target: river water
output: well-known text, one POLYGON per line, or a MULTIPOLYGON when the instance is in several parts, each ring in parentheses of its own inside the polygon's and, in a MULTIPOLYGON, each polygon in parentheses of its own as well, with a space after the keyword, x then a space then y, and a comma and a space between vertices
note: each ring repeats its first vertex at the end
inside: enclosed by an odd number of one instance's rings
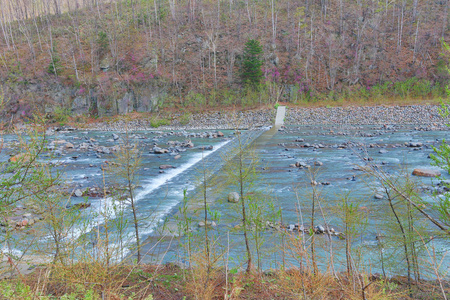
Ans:
MULTIPOLYGON (((429 131, 411 126, 355 126, 349 127, 327 126, 288 126, 282 131, 263 129, 256 131, 241 131, 240 140, 248 143, 257 158, 256 175, 249 190, 256 205, 256 214, 267 214, 267 220, 286 224, 302 224, 306 227, 310 223, 312 196, 311 177, 314 172, 318 197, 315 224, 332 226, 337 231, 343 231, 343 224, 339 208, 345 195, 359 205, 359 210, 365 212, 366 225, 360 225, 354 245, 366 262, 364 267, 373 272, 381 272, 376 258, 383 251, 387 256, 391 249, 380 249, 376 236, 386 234, 392 225, 387 225, 387 199, 374 199, 374 193, 382 194, 381 185, 356 167, 368 163, 364 159, 370 158, 370 163, 379 165, 389 175, 409 176, 414 168, 438 169, 430 165, 429 154, 433 152, 431 145, 438 146, 441 140, 448 136, 449 131, 429 131), (292 167, 297 161, 312 166, 308 168, 292 167), (423 147, 409 147, 404 143, 421 142, 423 147)), ((200 184, 203 170, 208 170, 208 185, 207 200, 211 216, 218 225, 209 231, 218 253, 227 252, 221 259, 221 263, 239 266, 245 259, 242 231, 234 229, 240 224, 239 206, 226 201, 229 192, 239 191, 236 185, 224 171, 226 158, 238 145, 238 140, 232 130, 223 130, 224 137, 216 138, 197 135, 205 131, 173 132, 159 132, 141 131, 130 134, 132 141, 138 143, 142 154, 142 164, 138 170, 139 178, 135 192, 141 237, 145 242, 143 249, 145 262, 174 261, 187 263, 185 254, 187 237, 177 237, 177 224, 183 223, 180 211, 184 190, 190 202, 187 213, 194 235, 193 239, 197 246, 201 244, 195 234, 203 231, 197 225, 204 215, 199 204, 202 200, 200 184), (167 149, 169 140, 183 142, 190 139, 195 147, 179 153, 181 157, 177 159, 172 154, 155 154, 151 152, 154 144, 167 149), (159 166, 169 164, 175 167, 160 172, 159 166), (204 150, 202 146, 212 146, 212 150, 204 150), (166 237, 161 241, 155 243, 161 236, 166 237)), ((110 147, 121 143, 125 135, 118 133, 119 140, 112 140, 112 132, 75 132, 56 133, 50 140, 64 140, 75 145, 74 149, 56 149, 57 157, 51 159, 65 175, 65 180, 72 188, 102 187, 104 183, 121 181, 102 171, 101 165, 114 159, 114 154, 99 153, 95 151, 77 149, 80 144, 91 140, 93 145, 110 147)), ((274 230, 263 230, 259 237, 261 243, 260 264, 263 269, 278 267, 283 263, 295 265, 296 257, 283 243, 299 233, 280 234, 274 230)), ((88 198, 91 206, 83 211, 84 225, 71 229, 71 239, 89 235, 93 241, 107 214, 111 219, 118 218, 113 198, 88 198)), ((331 248, 336 260, 336 269, 343 269, 343 241, 335 237, 329 238, 322 235, 317 237, 321 266, 326 269, 329 265, 331 248)), ((133 244, 133 229, 131 225, 131 214, 126 203, 124 217, 129 221, 124 233, 125 244, 133 244)), ((440 255, 450 250, 450 245, 444 240, 437 240, 430 243, 440 255)), ((429 187, 436 185, 439 180, 412 176, 417 185, 429 187)), ((71 205, 85 201, 82 197, 71 197, 71 205)), ((2 151, 0 158, 3 162, 8 159, 7 151, 2 151)), ((5 142, 11 143, 15 136, 4 136, 5 142)), ((434 235, 432 226, 426 225, 428 235, 434 235)), ((421 193, 424 198, 433 201, 430 193, 421 193)), ((117 259, 129 253, 127 246, 117 259)), ((441 170, 444 179, 449 179, 448 174, 441 170)), ((253 242, 252 249, 256 256, 256 248, 253 242)))

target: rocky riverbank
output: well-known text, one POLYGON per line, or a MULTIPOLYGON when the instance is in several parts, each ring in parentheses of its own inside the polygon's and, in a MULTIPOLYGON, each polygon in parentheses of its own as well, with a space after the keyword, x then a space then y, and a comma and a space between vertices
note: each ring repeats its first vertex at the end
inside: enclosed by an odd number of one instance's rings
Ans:
MULTIPOLYGON (((436 129, 443 128, 448 121, 439 116, 439 106, 435 105, 383 106, 349 107, 288 108, 285 125, 376 125, 397 124, 430 126, 436 129)), ((205 130, 212 129, 229 129, 238 128, 253 129, 272 125, 275 117, 275 110, 266 108, 257 110, 196 113, 187 116, 179 113, 172 114, 165 117, 171 124, 158 127, 163 130, 172 130, 183 129, 190 130, 201 129, 205 130)), ((125 127, 125 121, 119 120, 118 121, 98 122, 88 126, 90 130, 111 131, 123 131, 125 127)), ((146 130, 155 129, 151 125, 152 121, 149 117, 136 118, 127 124, 130 131, 138 130, 146 130)))

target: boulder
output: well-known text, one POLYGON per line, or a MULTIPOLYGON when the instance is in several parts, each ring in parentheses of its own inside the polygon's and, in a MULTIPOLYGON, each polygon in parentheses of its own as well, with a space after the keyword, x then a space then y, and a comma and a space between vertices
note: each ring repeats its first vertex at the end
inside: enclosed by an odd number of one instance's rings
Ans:
MULTIPOLYGON (((206 224, 207 227, 215 227, 218 225, 213 221, 207 221, 206 224)), ((199 227, 205 227, 205 223, 204 221, 200 221, 198 224, 199 227)))
POLYGON ((19 162, 26 163, 30 161, 31 157, 32 156, 27 153, 21 153, 11 157, 9 160, 9 162, 13 162, 14 163, 19 162))
POLYGON ((319 225, 315 227, 315 232, 320 234, 325 232, 325 228, 321 225, 319 225))
POLYGON ((230 192, 228 195, 228 202, 234 203, 238 203, 240 199, 240 197, 238 193, 236 192, 230 192))
POLYGON ((224 137, 224 134, 220 131, 218 131, 217 134, 218 137, 224 137))
POLYGON ((82 197, 83 196, 83 192, 79 189, 76 189, 74 193, 75 196, 78 197, 82 197))
POLYGON ((112 136, 114 141, 118 140, 119 138, 119 136, 117 134, 113 133, 112 136))
POLYGON ((75 209, 85 209, 91 206, 91 203, 79 203, 72 206, 75 209))
POLYGON ((307 165, 307 163, 303 161, 297 161, 295 164, 296 167, 306 167, 307 165))
POLYGON ((153 147, 152 151, 156 154, 164 154, 169 152, 169 150, 168 149, 164 149, 156 146, 154 147, 153 147))
POLYGON ((412 148, 421 147, 423 146, 423 143, 419 142, 411 142, 406 145, 409 147, 414 147, 412 148))
POLYGON ((316 166, 323 166, 323 163, 320 161, 315 161, 314 164, 316 166))
POLYGON ((74 145, 72 143, 68 142, 67 142, 64 147, 67 149, 73 149, 74 147, 74 145))
POLYGON ((213 150, 213 146, 211 145, 207 145, 209 146, 203 146, 197 147, 201 150, 213 150))
POLYGON ((166 169, 177 168, 171 165, 160 165, 159 169, 164 170, 166 169))
POLYGON ((437 177, 441 175, 441 172, 436 170, 426 169, 421 168, 417 168, 415 169, 414 169, 412 174, 416 176, 427 177, 437 177))
POLYGON ((379 194, 375 194, 374 197, 375 199, 379 199, 380 200, 384 198, 383 195, 379 194))

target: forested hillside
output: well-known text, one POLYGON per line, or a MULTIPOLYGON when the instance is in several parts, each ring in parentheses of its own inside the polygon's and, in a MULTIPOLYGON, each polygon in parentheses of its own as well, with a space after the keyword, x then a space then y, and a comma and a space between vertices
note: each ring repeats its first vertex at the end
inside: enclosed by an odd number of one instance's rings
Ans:
POLYGON ((133 0, 112 2, 105 0, 0 0, 0 78, 2 89, 3 116, 13 114, 26 117, 34 111, 99 115, 123 113, 134 111, 152 111, 165 107, 191 107, 246 105, 282 101, 297 103, 323 99, 342 102, 352 98, 370 100, 382 97, 428 99, 442 95, 447 79, 446 67, 448 59, 442 55, 441 39, 448 38, 448 0, 425 1, 411 0, 377 1, 373 0, 244 0, 133 0), (244 47, 249 38, 258 41, 263 49, 262 79, 258 87, 246 85, 242 80, 242 60, 244 47))

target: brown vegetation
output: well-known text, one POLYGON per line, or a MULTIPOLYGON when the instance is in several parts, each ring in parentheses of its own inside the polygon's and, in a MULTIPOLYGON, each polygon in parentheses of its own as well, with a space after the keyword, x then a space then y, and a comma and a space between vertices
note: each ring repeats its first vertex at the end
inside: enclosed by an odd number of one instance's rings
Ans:
POLYGON ((43 111, 53 111, 55 104, 77 113, 88 113, 98 115, 154 110, 163 107, 221 106, 259 104, 280 101, 295 102, 324 100, 335 101, 349 98, 372 99, 389 97, 425 99, 440 96, 447 81, 446 60, 440 56, 441 48, 440 39, 447 37, 448 19, 448 1, 309 1, 187 1, 174 2, 169 0, 109 2, 105 1, 45 1, 2 1, 0 48, 0 77, 4 87, 9 113, 27 115, 36 107, 43 111), (245 42, 250 38, 257 39, 263 44, 265 82, 258 93, 243 88, 239 74, 241 56, 245 42))

